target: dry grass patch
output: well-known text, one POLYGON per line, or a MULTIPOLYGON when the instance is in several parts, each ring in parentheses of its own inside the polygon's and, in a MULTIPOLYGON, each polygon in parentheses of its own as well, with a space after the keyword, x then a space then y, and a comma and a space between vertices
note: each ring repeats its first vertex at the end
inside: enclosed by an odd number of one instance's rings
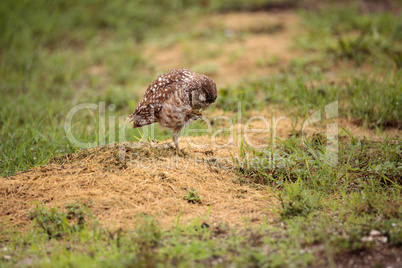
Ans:
MULTIPOLYGON (((73 202, 79 202, 85 204, 102 224, 119 227, 132 224, 137 217, 143 215, 151 215, 165 227, 171 226, 181 212, 181 221, 189 222, 199 217, 212 223, 223 222, 233 226, 243 226, 245 220, 257 223, 274 216, 268 209, 274 205, 274 200, 267 191, 242 185, 236 179, 236 175, 232 170, 228 150, 210 148, 193 150, 187 147, 184 152, 178 154, 166 143, 155 144, 143 143, 126 143, 107 147, 87 149, 76 153, 54 158, 49 165, 34 168, 3 180, 0 186, 0 198, 2 205, 0 209, 0 221, 7 221, 18 226, 25 226, 28 219, 28 211, 38 203, 42 202, 49 206, 56 204, 60 207, 73 202), (189 203, 184 197, 188 194, 187 189, 195 189, 202 200, 200 204, 189 203), (205 219, 210 206, 209 219, 205 219)), ((195 142, 202 143, 202 138, 194 138, 195 142)))

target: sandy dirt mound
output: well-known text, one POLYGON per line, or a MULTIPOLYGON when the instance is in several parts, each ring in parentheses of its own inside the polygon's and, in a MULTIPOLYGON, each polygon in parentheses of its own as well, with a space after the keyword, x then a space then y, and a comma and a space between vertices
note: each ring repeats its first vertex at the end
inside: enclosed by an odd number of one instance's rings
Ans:
MULTIPOLYGON (((151 144, 147 143, 127 143, 112 146, 82 150, 74 154, 61 156, 53 159, 50 164, 32 169, 3 180, 0 186, 0 221, 10 222, 15 225, 24 225, 28 220, 28 211, 41 202, 52 207, 56 204, 60 207, 73 202, 84 203, 102 224, 110 226, 130 226, 136 218, 142 215, 151 215, 165 227, 169 227, 181 213, 180 222, 191 222, 196 218, 206 219, 210 206, 209 223, 223 222, 233 226, 244 226, 245 220, 255 223, 274 217, 271 209, 276 201, 266 190, 253 188, 241 184, 236 180, 237 176, 233 171, 230 155, 228 149, 215 149, 207 148, 196 150, 185 147, 185 154, 176 154, 168 143, 151 144), (192 204, 183 198, 188 194, 187 189, 195 189, 201 198, 201 204, 192 204)), ((202 138, 194 138, 194 142, 203 143, 202 138)), ((232 148, 234 154, 237 148, 232 148)))

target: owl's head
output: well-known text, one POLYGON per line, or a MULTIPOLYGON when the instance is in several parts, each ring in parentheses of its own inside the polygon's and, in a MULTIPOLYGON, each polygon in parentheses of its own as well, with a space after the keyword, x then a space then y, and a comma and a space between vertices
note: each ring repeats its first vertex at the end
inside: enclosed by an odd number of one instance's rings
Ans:
POLYGON ((213 103, 214 103, 217 97, 217 92, 216 85, 212 79, 204 75, 201 75, 200 80, 200 82, 195 90, 193 90, 191 95, 192 105, 193 108, 199 110, 203 110, 205 109, 213 103))

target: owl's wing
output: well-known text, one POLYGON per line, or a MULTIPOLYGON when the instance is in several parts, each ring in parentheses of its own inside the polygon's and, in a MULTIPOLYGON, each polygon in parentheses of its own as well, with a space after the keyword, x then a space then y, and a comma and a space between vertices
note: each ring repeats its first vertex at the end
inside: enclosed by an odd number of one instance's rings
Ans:
POLYGON ((191 71, 184 69, 173 69, 168 72, 160 75, 149 85, 143 97, 133 114, 129 117, 133 123, 134 128, 143 126, 157 122, 158 115, 162 108, 165 101, 169 99, 175 91, 182 87, 184 82, 186 82, 193 73, 191 71))

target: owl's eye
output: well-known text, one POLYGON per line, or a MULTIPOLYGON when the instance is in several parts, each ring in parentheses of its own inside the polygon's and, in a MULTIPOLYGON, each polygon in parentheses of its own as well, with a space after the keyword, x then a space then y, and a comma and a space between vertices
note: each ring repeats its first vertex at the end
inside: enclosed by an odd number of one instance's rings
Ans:
POLYGON ((202 102, 206 100, 205 96, 202 94, 200 95, 199 96, 199 100, 202 102))

